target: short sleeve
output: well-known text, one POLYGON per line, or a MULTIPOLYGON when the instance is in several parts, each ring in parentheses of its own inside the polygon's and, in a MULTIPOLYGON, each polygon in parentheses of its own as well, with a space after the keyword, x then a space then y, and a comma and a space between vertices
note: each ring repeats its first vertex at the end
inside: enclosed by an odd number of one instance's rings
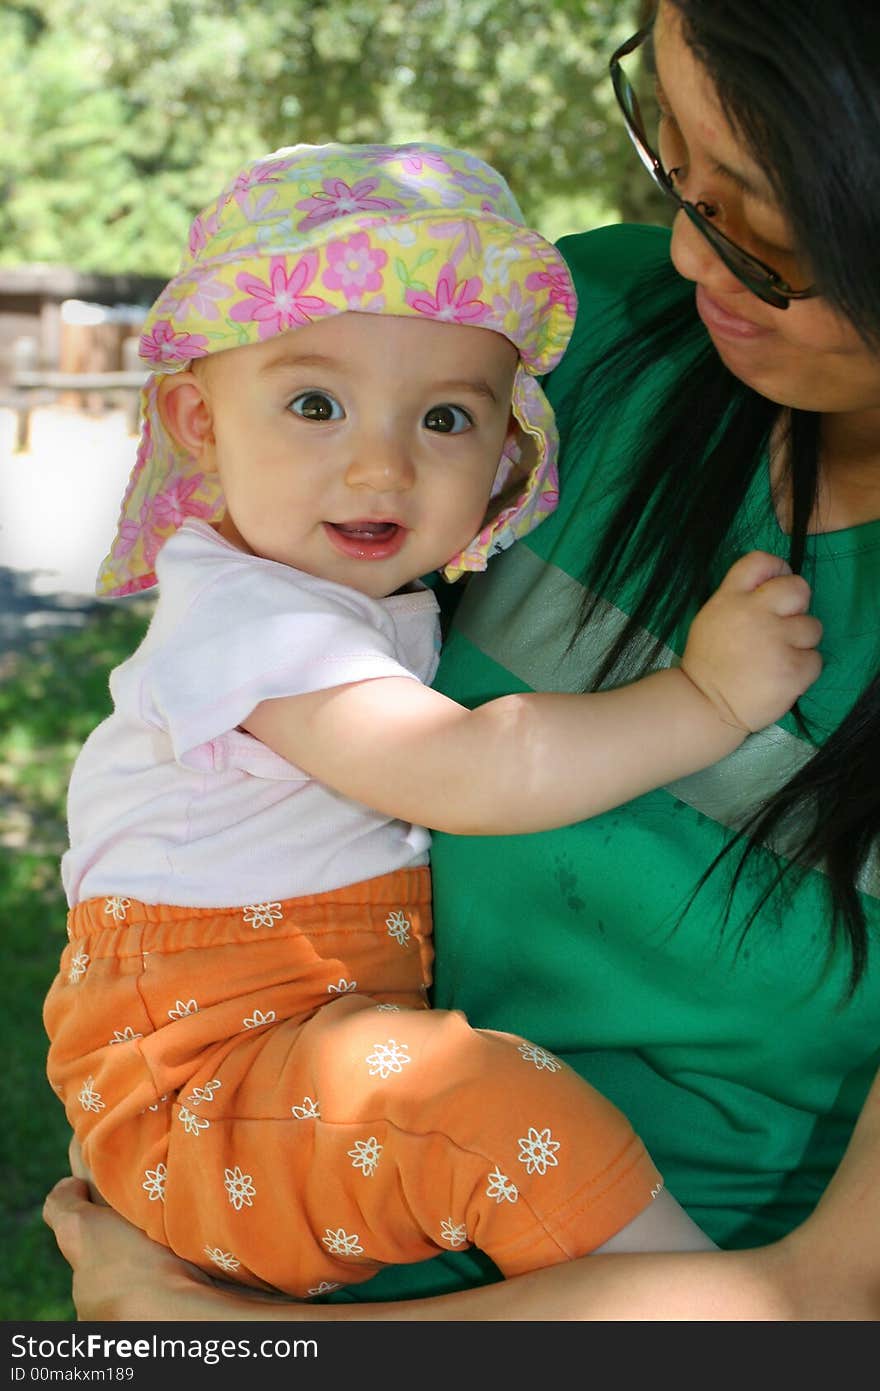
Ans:
POLYGON ((156 635, 144 652, 146 666, 141 678, 141 717, 167 732, 177 761, 203 767, 203 758, 191 757, 200 747, 231 734, 262 700, 304 694, 356 681, 391 676, 417 677, 397 657, 394 628, 376 601, 273 564, 232 563, 220 566, 219 572, 193 596, 180 596, 165 580, 153 626, 156 635))

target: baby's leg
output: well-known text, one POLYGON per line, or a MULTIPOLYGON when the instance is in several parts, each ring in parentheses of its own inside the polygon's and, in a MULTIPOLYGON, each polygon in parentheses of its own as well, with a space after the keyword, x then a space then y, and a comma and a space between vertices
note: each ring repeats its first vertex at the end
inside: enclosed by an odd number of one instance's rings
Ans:
POLYGON ((201 1245, 189 1217, 216 1204, 240 1226, 252 1205, 244 1172, 232 1157, 218 1171, 209 1154, 215 1137, 221 1157, 227 1120, 247 1126, 280 1120, 280 1130, 290 1139, 291 1102, 274 1111, 279 1073, 259 1074, 264 1092, 240 1115, 229 1087, 218 1097, 221 1079, 236 1080, 262 1052, 264 1039, 283 1029, 281 1070, 302 1022, 329 1002, 356 989, 408 1008, 424 1006, 431 966, 429 873, 421 866, 326 894, 215 910, 143 903, 123 896, 86 900, 70 912, 68 944, 43 1008, 50 1043, 47 1069, 103 1198, 154 1239, 174 1245, 180 1233, 182 1255, 247 1279, 244 1263, 236 1263, 218 1237, 218 1220, 207 1221, 201 1245), (184 1156, 193 1166, 194 1197, 188 1198, 187 1176, 177 1172, 178 1137, 197 1142, 184 1156), (220 1074, 225 1057, 235 1060, 220 1074))
POLYGON ((472 1243, 487 1251, 507 1275, 593 1251, 648 1206, 662 1183, 624 1116, 545 1050, 501 1034, 472 1030, 461 1015, 414 1008, 430 966, 426 875, 415 872, 417 890, 398 897, 398 884, 351 886, 328 912, 322 900, 272 904, 212 914, 128 904, 125 927, 104 928, 107 906, 85 905, 46 1007, 51 1073, 104 1195, 113 1206, 187 1259, 246 1283, 266 1283, 299 1295, 369 1278, 383 1263, 415 1261, 472 1243))
POLYGON ((176 1250, 205 1266, 205 1254, 235 1279, 256 1279, 301 1295, 367 1279, 386 1263, 412 1262, 473 1243, 488 1253, 506 1276, 592 1252, 650 1204, 662 1181, 622 1113, 547 1052, 515 1037, 471 1029, 459 1013, 392 1009, 353 994, 323 1008, 303 1026, 275 1026, 240 1042, 198 1091, 215 1081, 211 1102, 197 1099, 171 1129, 165 1209, 168 1237, 176 1250))
POLYGON ((693 1220, 668 1190, 663 1189, 653 1202, 606 1242, 596 1249, 595 1254, 655 1251, 671 1252, 676 1251, 717 1250, 717 1246, 693 1220))

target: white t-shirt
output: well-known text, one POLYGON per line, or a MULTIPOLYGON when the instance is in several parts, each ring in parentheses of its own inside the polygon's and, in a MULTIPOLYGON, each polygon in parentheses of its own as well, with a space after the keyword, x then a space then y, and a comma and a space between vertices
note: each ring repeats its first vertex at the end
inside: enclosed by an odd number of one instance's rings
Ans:
POLYGON ((426 863, 430 837, 426 829, 390 819, 325 787, 237 727, 263 699, 306 693, 364 679, 402 675, 430 684, 436 669, 440 643, 438 605, 432 592, 424 587, 380 600, 236 549, 201 522, 188 519, 158 556, 159 600, 140 648, 110 675, 114 712, 89 736, 74 766, 68 793, 69 848, 62 860, 62 879, 70 906, 90 897, 124 895, 144 902, 207 907, 238 906, 329 890, 401 868, 426 863))

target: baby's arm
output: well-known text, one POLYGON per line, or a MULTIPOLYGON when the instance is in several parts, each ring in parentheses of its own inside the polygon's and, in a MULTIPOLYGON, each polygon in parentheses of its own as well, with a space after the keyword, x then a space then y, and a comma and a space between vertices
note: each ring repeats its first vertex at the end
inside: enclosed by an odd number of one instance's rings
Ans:
POLYGON ((264 701, 241 723, 251 734, 320 781, 387 815, 455 834, 514 834, 548 829, 587 818, 704 767, 733 751, 749 731, 759 730, 784 714, 820 673, 820 624, 806 613, 810 588, 778 558, 753 551, 736 563, 694 620, 680 668, 661 671, 614 690, 583 695, 533 694, 504 696, 471 711, 406 677, 379 678, 299 696, 264 701))

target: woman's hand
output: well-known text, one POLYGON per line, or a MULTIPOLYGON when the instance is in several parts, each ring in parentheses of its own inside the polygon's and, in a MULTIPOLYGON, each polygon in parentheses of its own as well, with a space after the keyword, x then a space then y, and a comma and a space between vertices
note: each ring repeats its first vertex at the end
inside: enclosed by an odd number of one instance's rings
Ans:
POLYGON ((43 1215, 73 1273, 72 1297, 79 1321, 147 1321, 310 1320, 315 1314, 311 1307, 286 1297, 222 1284, 152 1240, 110 1208, 90 1188, 77 1151, 72 1146, 70 1159, 84 1177, 66 1177, 56 1184, 44 1202, 43 1215))
POLYGON ((199 1319, 200 1314, 193 1311, 193 1296, 202 1289, 215 1295, 219 1293, 204 1273, 178 1259, 172 1252, 154 1242, 105 1205, 92 1201, 85 1178, 69 1177, 59 1180, 46 1199, 42 1215, 54 1232, 59 1249, 73 1269, 73 1299, 79 1321, 150 1321, 199 1319))

